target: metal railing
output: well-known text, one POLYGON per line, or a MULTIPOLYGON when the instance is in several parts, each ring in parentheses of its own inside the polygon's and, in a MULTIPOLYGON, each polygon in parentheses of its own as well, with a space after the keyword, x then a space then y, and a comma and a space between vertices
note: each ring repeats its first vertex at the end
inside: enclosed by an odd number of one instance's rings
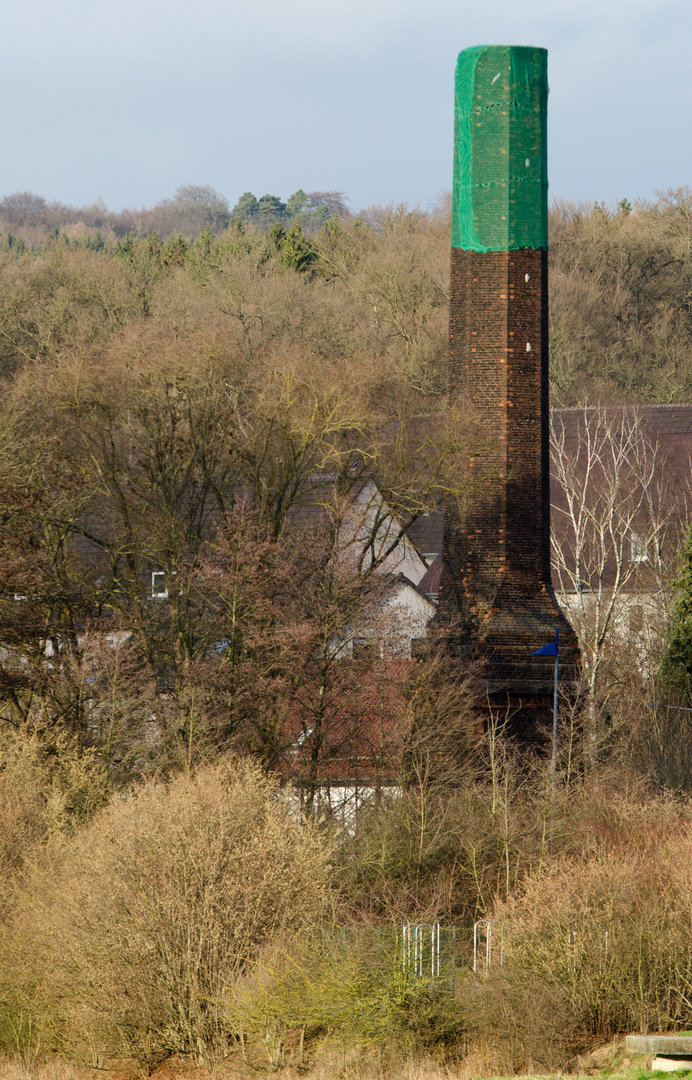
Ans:
POLYGON ((477 920, 473 929, 473 971, 478 975, 480 966, 486 976, 493 965, 503 967, 505 959, 505 928, 503 922, 491 920, 477 920))
POLYGON ((401 930, 402 969, 404 974, 419 977, 428 976, 432 978, 440 977, 441 971, 441 929, 439 921, 432 924, 403 924, 401 930))

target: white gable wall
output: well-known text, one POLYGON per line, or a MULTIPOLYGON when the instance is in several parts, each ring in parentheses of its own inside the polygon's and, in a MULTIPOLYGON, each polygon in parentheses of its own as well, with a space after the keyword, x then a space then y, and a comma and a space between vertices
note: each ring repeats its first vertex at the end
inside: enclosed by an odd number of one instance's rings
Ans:
POLYGON ((411 641, 425 636, 428 622, 435 612, 435 605, 419 593, 409 582, 400 580, 393 585, 391 592, 379 607, 376 623, 376 632, 381 643, 382 656, 390 658, 396 657, 411 658, 411 641))
POLYGON ((415 584, 419 583, 428 567, 413 545, 402 532, 401 527, 391 512, 374 482, 367 479, 355 497, 340 529, 339 546, 342 558, 353 561, 355 565, 360 563, 364 569, 381 560, 378 570, 389 575, 402 574, 415 584), (393 544, 393 549, 387 556, 386 553, 393 544))

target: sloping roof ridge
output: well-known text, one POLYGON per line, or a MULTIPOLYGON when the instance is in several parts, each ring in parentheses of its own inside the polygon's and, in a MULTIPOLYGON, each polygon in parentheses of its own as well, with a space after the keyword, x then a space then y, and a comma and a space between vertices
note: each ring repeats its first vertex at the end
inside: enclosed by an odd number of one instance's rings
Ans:
POLYGON ((692 408, 692 402, 619 402, 605 403, 600 402, 577 405, 567 406, 554 405, 550 407, 556 412, 581 412, 601 408, 605 410, 629 409, 646 410, 685 408, 692 408))
MULTIPOLYGON (((424 599, 430 604, 429 596, 420 589, 420 581, 418 585, 409 578, 402 572, 399 572, 394 580, 397 583, 405 584, 409 586, 424 599)), ((422 577, 421 582, 424 581, 422 577)))
POLYGON ((640 420, 644 428, 652 435, 659 437, 679 436, 688 437, 692 436, 692 403, 643 403, 557 407, 553 407, 552 411, 555 418, 571 435, 575 435, 579 429, 580 420, 598 415, 598 411, 607 418, 625 417, 629 415, 640 420))
POLYGON ((418 589, 427 597, 431 594, 439 592, 440 581, 442 569, 443 556, 443 552, 439 551, 435 558, 428 568, 418 585, 418 589))

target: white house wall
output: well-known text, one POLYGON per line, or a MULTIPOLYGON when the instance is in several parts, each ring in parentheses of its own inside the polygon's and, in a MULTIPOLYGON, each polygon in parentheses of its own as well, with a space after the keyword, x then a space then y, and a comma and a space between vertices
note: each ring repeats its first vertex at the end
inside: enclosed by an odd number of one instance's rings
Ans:
MULTIPOLYGON (((615 647, 627 648, 635 656, 640 673, 647 677, 655 676, 655 670, 649 670, 651 664, 657 670, 667 631, 667 600, 658 593, 638 591, 623 593, 617 600, 611 623, 610 640, 615 647)), ((588 640, 588 626, 596 617, 597 596, 593 593, 555 592, 558 603, 580 637, 583 626, 588 640)))
POLYGON ((378 569, 383 573, 393 575, 402 574, 415 584, 419 583, 428 567, 413 545, 407 538, 386 503, 374 482, 367 479, 356 495, 341 527, 339 535, 339 547, 344 560, 352 559, 355 564, 362 562, 363 569, 368 569, 374 561, 382 560, 378 569), (389 554, 385 554, 393 543, 395 547, 389 554))
POLYGON ((382 656, 391 657, 411 658, 411 642, 425 636, 428 623, 435 611, 435 606, 406 581, 400 581, 394 584, 391 592, 379 608, 376 632, 381 643, 382 656))

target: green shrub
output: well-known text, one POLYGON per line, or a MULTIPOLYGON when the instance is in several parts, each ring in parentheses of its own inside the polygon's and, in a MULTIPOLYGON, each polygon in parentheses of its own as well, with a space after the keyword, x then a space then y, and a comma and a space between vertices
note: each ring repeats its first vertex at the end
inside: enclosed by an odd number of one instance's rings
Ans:
POLYGON ((300 1057, 305 1045, 325 1037, 344 1046, 386 1047, 407 1055, 456 1043, 465 1030, 464 1014, 454 994, 454 980, 415 976, 403 968, 400 941, 395 929, 382 933, 371 925, 342 931, 313 934, 267 950, 236 982, 227 995, 227 1017, 231 1031, 242 1046, 265 1044, 270 1066, 282 1064, 288 1033, 300 1031, 300 1057))

